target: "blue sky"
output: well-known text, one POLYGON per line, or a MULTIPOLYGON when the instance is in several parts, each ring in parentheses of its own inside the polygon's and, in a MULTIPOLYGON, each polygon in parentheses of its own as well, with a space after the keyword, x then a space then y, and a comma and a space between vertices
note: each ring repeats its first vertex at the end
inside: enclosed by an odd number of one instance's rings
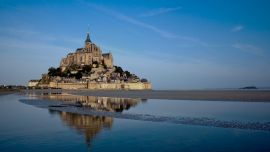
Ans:
POLYGON ((84 0, 64 1, 49 0, 31 1, 0 0, 0 78, 0 84, 27 84, 28 79, 38 79, 51 66, 58 67, 62 57, 78 48, 83 46, 89 24, 91 40, 102 48, 104 52, 112 51, 114 58, 115 64, 140 76, 149 79, 153 84, 154 89, 193 89, 216 88, 235 88, 252 85, 259 86, 270 86, 270 8, 270 1, 251 0, 225 1, 159 0, 114 0, 108 1, 94 0, 88 1, 84 0))

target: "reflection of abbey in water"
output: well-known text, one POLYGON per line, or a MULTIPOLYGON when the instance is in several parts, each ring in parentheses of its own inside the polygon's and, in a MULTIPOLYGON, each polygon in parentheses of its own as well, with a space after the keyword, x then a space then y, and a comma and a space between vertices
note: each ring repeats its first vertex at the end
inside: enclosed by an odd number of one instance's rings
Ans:
POLYGON ((97 134, 103 130, 101 129, 109 129, 111 128, 113 123, 113 119, 112 117, 96 116, 83 115, 79 114, 64 112, 62 112, 50 110, 49 112, 52 114, 56 114, 55 113, 59 114, 60 117, 63 122, 70 127, 73 128, 80 133, 84 134, 87 145, 90 146, 91 144, 91 143, 97 134))
POLYGON ((83 106, 96 110, 101 111, 118 112, 122 112, 123 110, 127 110, 131 107, 133 107, 137 105, 142 102, 146 102, 146 100, 139 99, 125 98, 119 98, 105 97, 85 96, 65 95, 58 95, 52 94, 50 95, 43 95, 42 98, 44 99, 48 99, 62 101, 73 104, 75 103, 79 103, 83 106))

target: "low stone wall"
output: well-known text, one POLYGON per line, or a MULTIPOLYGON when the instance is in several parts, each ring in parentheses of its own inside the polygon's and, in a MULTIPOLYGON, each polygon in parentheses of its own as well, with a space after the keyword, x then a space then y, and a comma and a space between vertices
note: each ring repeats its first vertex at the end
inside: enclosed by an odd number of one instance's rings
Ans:
POLYGON ((151 83, 115 83, 95 83, 91 82, 83 83, 64 83, 50 82, 49 87, 53 88, 70 89, 93 89, 110 90, 123 90, 121 89, 128 90, 141 90, 150 89, 152 88, 151 83))
POLYGON ((49 87, 54 88, 69 89, 86 89, 87 87, 87 83, 64 83, 50 82, 49 87))

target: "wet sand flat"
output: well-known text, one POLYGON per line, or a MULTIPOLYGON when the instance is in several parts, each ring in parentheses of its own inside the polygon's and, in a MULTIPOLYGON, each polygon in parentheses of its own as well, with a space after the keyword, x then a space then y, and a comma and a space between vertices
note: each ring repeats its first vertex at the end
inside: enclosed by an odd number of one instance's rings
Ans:
POLYGON ((270 90, 145 90, 141 91, 137 90, 132 91, 130 90, 64 90, 64 92, 77 95, 94 96, 117 97, 131 98, 154 99, 160 99, 183 100, 204 100, 229 101, 261 101, 270 102, 270 90))

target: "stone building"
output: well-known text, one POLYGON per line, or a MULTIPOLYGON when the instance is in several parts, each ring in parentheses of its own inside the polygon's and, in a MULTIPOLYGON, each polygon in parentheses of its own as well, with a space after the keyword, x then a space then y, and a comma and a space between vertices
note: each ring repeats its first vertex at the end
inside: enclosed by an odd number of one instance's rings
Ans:
POLYGON ((28 87, 29 87, 33 88, 37 86, 39 82, 39 80, 30 80, 28 83, 28 87))
POLYGON ((60 65, 61 71, 63 71, 68 67, 74 64, 81 66, 86 65, 91 65, 94 63, 102 64, 107 67, 110 68, 114 67, 113 66, 113 58, 111 53, 106 53, 102 54, 102 50, 95 44, 91 42, 89 34, 88 32, 86 37, 85 44, 84 48, 79 48, 73 53, 69 53, 66 57, 61 60, 61 64, 60 65))

